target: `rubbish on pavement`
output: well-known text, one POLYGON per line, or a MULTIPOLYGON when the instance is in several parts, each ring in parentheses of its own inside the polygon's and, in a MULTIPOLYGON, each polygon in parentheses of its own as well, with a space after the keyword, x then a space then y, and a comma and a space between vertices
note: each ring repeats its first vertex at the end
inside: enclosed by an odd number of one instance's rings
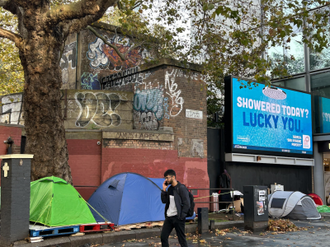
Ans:
POLYGON ((310 196, 313 200, 317 206, 319 206, 323 205, 323 203, 322 199, 318 195, 314 193, 311 193, 307 195, 310 196))
POLYGON ((318 212, 321 213, 330 213, 330 207, 325 205, 321 205, 323 206, 318 206, 317 209, 318 212))

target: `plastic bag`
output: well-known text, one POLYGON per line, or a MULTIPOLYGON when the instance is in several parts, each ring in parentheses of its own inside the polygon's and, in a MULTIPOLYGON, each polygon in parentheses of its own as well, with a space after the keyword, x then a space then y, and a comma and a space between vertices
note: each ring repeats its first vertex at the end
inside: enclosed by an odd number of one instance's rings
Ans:
POLYGON ((330 213, 330 207, 325 205, 321 205, 323 206, 318 206, 317 209, 318 212, 321 213, 330 213))

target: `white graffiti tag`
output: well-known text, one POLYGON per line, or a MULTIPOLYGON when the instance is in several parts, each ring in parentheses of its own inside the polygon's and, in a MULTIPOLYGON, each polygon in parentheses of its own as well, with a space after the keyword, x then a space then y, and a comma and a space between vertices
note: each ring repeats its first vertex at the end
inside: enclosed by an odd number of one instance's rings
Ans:
POLYGON ((167 70, 165 76, 165 89, 167 89, 169 91, 165 93, 168 94, 171 99, 171 103, 170 114, 171 117, 175 117, 179 115, 181 112, 183 108, 184 100, 181 96, 180 98, 181 90, 178 89, 178 86, 176 82, 175 84, 176 73, 177 75, 177 69, 173 69, 171 73, 170 74, 167 70))
POLYGON ((121 123, 121 116, 114 112, 116 108, 120 105, 120 98, 117 94, 113 93, 106 94, 104 93, 79 92, 78 91, 75 95, 75 99, 80 108, 80 112, 76 121, 76 126, 81 127, 85 127, 91 122, 99 126, 105 127, 114 126, 119 126, 121 123))
POLYGON ((99 38, 98 37, 95 41, 95 42, 89 44, 89 49, 87 52, 87 57, 90 61, 90 66, 94 68, 98 68, 98 67, 103 65, 103 66, 107 65, 109 60, 107 56, 104 53, 102 47, 103 49, 104 41, 99 38))
POLYGON ((1 123, 13 124, 17 124, 24 125, 23 115, 22 106, 22 94, 16 94, 14 95, 10 95, 2 97, 1 102, 2 108, 1 119, 1 123))

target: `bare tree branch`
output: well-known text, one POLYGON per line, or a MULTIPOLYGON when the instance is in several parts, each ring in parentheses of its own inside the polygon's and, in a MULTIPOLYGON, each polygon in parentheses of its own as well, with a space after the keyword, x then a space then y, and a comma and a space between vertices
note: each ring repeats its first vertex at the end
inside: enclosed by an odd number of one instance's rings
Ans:
POLYGON ((130 47, 126 53, 125 52, 125 57, 127 57, 127 56, 131 50, 132 50, 138 47, 143 45, 145 42, 146 41, 142 41, 142 42, 136 44, 130 47))
POLYGON ((19 35, 12 32, 8 30, 0 28, 0 37, 9 39, 15 43, 15 44, 19 49, 22 48, 23 39, 19 35))
POLYGON ((105 12, 110 6, 114 6, 118 0, 82 0, 66 5, 60 5, 50 10, 46 13, 45 20, 45 24, 53 25, 63 21, 65 21, 84 18, 86 16, 93 16, 92 20, 89 24, 101 18, 105 12))
POLYGON ((94 33, 97 37, 103 40, 105 44, 106 44, 115 50, 117 54, 118 54, 122 61, 125 61, 126 60, 126 56, 125 55, 127 54, 122 54, 116 46, 107 41, 105 37, 99 34, 95 29, 90 26, 87 26, 87 30, 88 29, 94 33))

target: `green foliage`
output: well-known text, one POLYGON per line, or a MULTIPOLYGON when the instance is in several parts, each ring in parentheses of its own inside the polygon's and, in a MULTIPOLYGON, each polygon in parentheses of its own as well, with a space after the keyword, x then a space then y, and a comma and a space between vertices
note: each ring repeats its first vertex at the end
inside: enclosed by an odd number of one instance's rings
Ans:
MULTIPOLYGON (((223 79, 227 75, 232 75, 261 83, 270 84, 272 78, 282 78, 287 77, 295 73, 303 71, 304 67, 303 59, 291 49, 297 43, 306 45, 318 54, 330 45, 328 37, 329 32, 328 28, 330 8, 313 8, 328 5, 328 1, 318 0, 305 1, 299 0, 288 1, 284 0, 262 0, 261 5, 256 1, 243 0, 235 1, 224 1, 202 0, 192 4, 187 0, 185 7, 191 13, 190 17, 193 29, 192 44, 189 48, 188 56, 193 58, 203 66, 203 72, 209 76, 208 84, 212 86, 212 92, 209 85, 208 108, 209 126, 218 125, 212 120, 215 112, 219 111, 223 103, 223 99, 214 93, 216 87, 221 92, 223 79), (268 51, 274 47, 282 47, 286 53, 274 55, 268 51)), ((252 87, 252 83, 241 87, 252 87)), ((320 55, 314 55, 315 59, 319 59, 320 55)))
MULTIPOLYGON (((208 114, 211 119, 214 112, 218 112, 223 103, 223 99, 218 94, 224 89, 222 84, 224 76, 233 75, 253 81, 267 83, 269 84, 272 78, 286 77, 293 73, 302 66, 300 59, 294 56, 290 48, 294 42, 301 42, 314 51, 314 59, 319 64, 320 52, 329 48, 329 8, 319 8, 330 3, 326 0, 263 0, 259 1, 249 0, 228 1, 224 0, 166 0, 162 1, 144 0, 120 0, 115 6, 111 6, 100 21, 121 27, 126 35, 130 36, 136 44, 153 47, 158 53, 157 57, 175 58, 184 62, 192 62, 201 64, 204 74, 207 75, 209 92, 208 97, 208 114), (270 49, 280 46, 286 51, 285 55, 271 54, 270 49)), ((0 87, 0 94, 22 91, 23 79, 22 69, 18 59, 17 50, 10 42, 1 42, 0 87)), ((0 8, 0 27, 8 30, 17 31, 17 20, 9 13, 0 8)), ((79 0, 51 0, 52 7, 62 4, 66 4, 79 0)), ((254 84, 242 85, 250 88, 254 84)), ((92 0, 90 4, 94 4, 92 0)))
POLYGON ((8 41, 4 42, 0 38, 0 95, 4 95, 14 93, 21 92, 23 91, 24 79, 23 69, 20 62, 18 55, 18 50, 12 43, 8 41))
MULTIPOLYGON (((23 69, 20 63, 20 60, 18 54, 18 50, 12 42, 6 39, 0 38, 0 95, 4 95, 12 93, 23 92, 24 78, 23 69)), ((0 7, 0 27, 6 29, 10 30, 17 31, 17 18, 7 11, 1 8, 0 7)))

